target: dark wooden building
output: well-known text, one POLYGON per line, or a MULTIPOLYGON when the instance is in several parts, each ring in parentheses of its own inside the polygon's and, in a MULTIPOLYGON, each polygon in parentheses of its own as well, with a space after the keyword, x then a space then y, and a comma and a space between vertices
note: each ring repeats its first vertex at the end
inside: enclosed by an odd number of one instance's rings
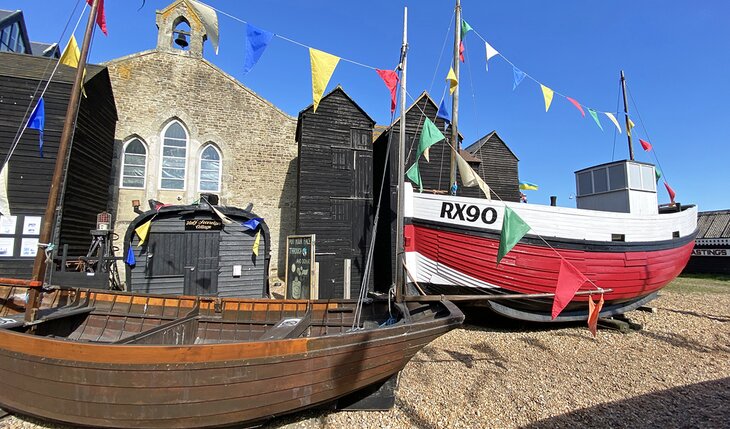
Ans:
MULTIPOLYGON (((91 243, 90 230, 96 229, 96 215, 103 211, 110 211, 110 192, 114 137, 117 114, 107 68, 88 64, 85 83, 86 98, 82 96, 66 171, 66 180, 62 190, 57 223, 53 242, 60 248, 67 244, 69 255, 86 255, 91 243)), ((0 273, 7 277, 29 277, 37 245, 41 222, 50 220, 42 219, 46 205, 67 106, 76 69, 60 64, 44 96, 45 110, 45 123, 43 157, 39 154, 39 131, 27 128, 9 162, 8 179, 8 196, 12 217, 0 217, 0 273)), ((5 159, 19 129, 24 126, 31 109, 37 102, 40 92, 54 67, 56 59, 0 51, 0 161, 5 159)))
POLYGON ((270 237, 269 228, 262 220, 255 229, 246 228, 242 223, 258 217, 255 213, 232 207, 215 206, 218 210, 234 222, 225 224, 213 211, 206 202, 195 205, 169 206, 145 212, 132 221, 125 235, 126 284, 128 290, 147 293, 259 298, 268 296, 268 271, 270 260, 270 237), (151 220, 148 234, 140 247, 140 238, 134 230, 151 220), (257 256, 253 251, 257 233, 260 232, 257 256), (130 247, 134 253, 134 265, 129 264, 128 256, 130 247))
POLYGON ((373 129, 375 122, 339 86, 322 98, 315 114, 312 105, 301 111, 298 117, 296 137, 298 145, 297 234, 316 234, 316 260, 319 264, 319 298, 340 298, 346 295, 343 288, 346 260, 350 260, 350 296, 354 298, 358 294, 364 273, 365 261, 369 246, 373 211, 373 129))
MULTIPOLYGON (((498 195, 503 201, 520 202, 518 166, 518 158, 498 135, 496 131, 492 131, 465 149, 468 154, 472 155, 472 160, 465 158, 480 176, 490 187, 492 198, 496 199, 498 195)), ((461 195, 472 197, 485 197, 478 187, 461 188, 461 195)))
POLYGON ((700 212, 698 215, 698 234, 695 241, 695 247, 688 263, 683 272, 688 273, 730 274, 730 210, 700 212))

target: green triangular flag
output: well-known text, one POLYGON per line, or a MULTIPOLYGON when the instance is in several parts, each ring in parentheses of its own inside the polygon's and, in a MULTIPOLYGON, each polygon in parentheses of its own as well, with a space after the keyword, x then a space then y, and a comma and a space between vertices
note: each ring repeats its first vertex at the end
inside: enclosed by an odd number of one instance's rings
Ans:
POLYGON ((462 41, 463 41, 467 33, 472 30, 472 27, 464 20, 462 20, 461 25, 461 34, 460 36, 462 41))
POLYGON ((655 167, 655 174, 657 184, 658 182, 662 176, 662 173, 659 167, 655 167))
POLYGON ((521 239, 530 230, 530 226, 519 217, 513 210, 508 207, 505 208, 503 223, 501 232, 499 248, 497 258, 497 264, 498 266, 501 260, 521 239))
POLYGON ((600 129, 603 130, 602 126, 598 118, 597 112, 595 110, 588 108, 588 110, 590 114, 600 129))
POLYGON ((445 137, 434 123, 430 119, 426 118, 425 119, 419 139, 419 144, 414 164, 410 167, 406 173, 406 176, 412 181, 419 186, 421 192, 423 190, 418 165, 418 161, 423 153, 429 148, 440 141, 445 139, 445 137))
POLYGON ((419 190, 421 193, 423 189, 418 166, 418 161, 416 161, 408 170, 405 175, 415 184, 419 186, 419 190))

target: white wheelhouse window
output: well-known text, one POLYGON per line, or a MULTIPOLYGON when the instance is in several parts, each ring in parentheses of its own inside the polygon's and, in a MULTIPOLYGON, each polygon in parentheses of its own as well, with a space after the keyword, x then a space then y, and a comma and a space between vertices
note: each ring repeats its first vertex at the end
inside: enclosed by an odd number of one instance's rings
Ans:
POLYGON ((219 192, 220 190, 221 176, 221 155, 217 148, 212 144, 208 144, 204 148, 201 153, 199 168, 199 182, 198 189, 201 191, 208 191, 219 192))
POLYGON ((162 189, 181 190, 185 189, 186 168, 187 157, 188 135, 184 127, 178 121, 173 121, 167 126, 163 132, 162 145, 161 170, 160 187, 162 189))
POLYGON ((147 150, 143 142, 139 138, 134 138, 127 143, 124 147, 122 165, 121 188, 129 188, 144 189, 146 180, 146 172, 147 150))

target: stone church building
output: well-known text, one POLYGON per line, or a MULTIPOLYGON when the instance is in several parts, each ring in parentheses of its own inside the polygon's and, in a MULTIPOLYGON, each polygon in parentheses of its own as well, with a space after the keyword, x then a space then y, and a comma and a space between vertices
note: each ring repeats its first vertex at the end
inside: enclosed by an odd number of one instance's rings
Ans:
MULTIPOLYGON (((295 136, 297 121, 203 58, 203 50, 207 36, 200 17, 186 0, 178 0, 157 13, 158 40, 156 48, 113 60, 107 63, 119 117, 115 135, 117 150, 117 202, 115 231, 122 238, 135 214, 131 201, 139 199, 146 211, 149 198, 168 204, 189 204, 198 199, 201 193, 219 194, 221 205, 245 207, 252 202, 254 212, 265 219, 271 231, 271 271, 283 265, 287 234, 294 234, 296 201, 296 165, 297 147, 295 136)), ((120 239, 114 244, 123 250, 124 244, 120 239)))

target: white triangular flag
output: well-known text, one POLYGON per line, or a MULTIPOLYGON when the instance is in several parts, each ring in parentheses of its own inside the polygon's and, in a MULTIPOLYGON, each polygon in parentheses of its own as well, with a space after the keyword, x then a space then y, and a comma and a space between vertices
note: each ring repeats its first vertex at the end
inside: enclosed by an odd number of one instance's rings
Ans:
POLYGON ((11 216, 8 195, 8 164, 6 163, 0 171, 0 215, 9 217, 11 216))
POLYGON ((486 52, 486 68, 488 72, 488 60, 495 56, 499 54, 499 52, 495 49, 487 42, 485 40, 486 52))
POLYGON ((616 118, 612 113, 608 112, 604 112, 604 113, 611 121, 615 125, 619 132, 619 133, 623 133, 622 132, 621 128, 616 118))
POLYGON ((189 0, 195 11, 200 18, 205 29, 207 38, 212 44, 215 50, 216 55, 218 54, 219 38, 219 30, 217 14, 214 9, 207 5, 195 0, 189 0))
POLYGON ((221 220, 221 221, 226 224, 230 224, 234 222, 228 217, 221 212, 215 207, 213 205, 209 205, 214 212, 221 220))
POLYGON ((462 181, 462 185, 465 187, 479 186, 488 200, 491 200, 490 191, 489 187, 482 179, 461 156, 457 152, 456 157, 457 164, 462 181))

